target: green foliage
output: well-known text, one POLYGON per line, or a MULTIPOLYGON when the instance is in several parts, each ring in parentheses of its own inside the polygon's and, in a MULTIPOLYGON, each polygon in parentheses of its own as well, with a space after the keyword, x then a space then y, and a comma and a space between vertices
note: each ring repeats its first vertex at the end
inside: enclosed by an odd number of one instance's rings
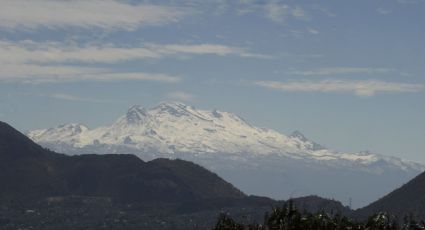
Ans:
POLYGON ((419 222, 415 221, 413 217, 410 216, 404 220, 404 225, 400 228, 396 217, 387 213, 378 213, 369 217, 365 222, 359 222, 344 216, 338 214, 334 215, 330 215, 324 212, 313 213, 305 212, 299 212, 290 200, 288 204, 280 208, 278 207, 272 209, 271 213, 266 213, 264 223, 263 225, 257 224, 244 225, 237 222, 227 215, 221 214, 215 227, 214 230, 399 230, 425 230, 425 224, 423 221, 419 222))

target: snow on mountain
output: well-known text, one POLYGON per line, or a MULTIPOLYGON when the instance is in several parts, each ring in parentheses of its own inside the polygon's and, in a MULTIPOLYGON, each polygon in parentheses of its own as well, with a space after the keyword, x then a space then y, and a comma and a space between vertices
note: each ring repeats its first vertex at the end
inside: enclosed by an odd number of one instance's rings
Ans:
POLYGON ((29 131, 28 136, 36 142, 43 143, 63 143, 75 148, 82 148, 87 146, 104 144, 109 145, 128 146, 143 151, 154 150, 160 153, 188 153, 201 154, 205 153, 228 154, 236 154, 241 155, 246 154, 263 156, 268 155, 274 155, 322 161, 350 161, 357 164, 372 164, 380 160, 386 161, 406 169, 410 167, 420 170, 425 169, 423 165, 398 159, 369 154, 341 153, 329 150, 318 144, 308 139, 301 133, 297 131, 288 136, 273 130, 253 126, 240 117, 234 114, 217 110, 210 111, 197 109, 179 102, 167 102, 150 109, 139 106, 132 106, 127 113, 110 126, 99 127, 91 130, 82 124, 70 124, 44 130, 29 131))
POLYGON ((27 135, 34 141, 53 150, 69 154, 78 154, 95 153, 99 154, 116 153, 135 154, 145 160, 161 157, 170 158, 180 158, 198 163, 215 172, 247 193, 286 199, 295 195, 307 195, 314 194, 337 199, 342 201, 352 199, 359 207, 382 196, 425 170, 424 164, 367 152, 359 153, 337 152, 324 147, 308 139, 300 132, 296 131, 289 136, 270 129, 256 127, 235 114, 216 110, 202 110, 176 102, 167 102, 152 108, 145 108, 141 106, 133 106, 112 125, 91 129, 81 124, 70 124, 48 129, 31 131, 27 135))

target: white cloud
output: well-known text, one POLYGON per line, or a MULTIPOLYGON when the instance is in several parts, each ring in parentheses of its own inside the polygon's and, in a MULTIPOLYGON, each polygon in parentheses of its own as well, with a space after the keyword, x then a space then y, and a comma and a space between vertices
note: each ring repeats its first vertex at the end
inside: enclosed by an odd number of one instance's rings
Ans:
POLYGON ((270 1, 263 6, 263 9, 266 15, 266 17, 275 22, 281 23, 285 22, 288 18, 291 18, 307 20, 308 16, 305 10, 304 10, 300 7, 290 7, 289 5, 281 3, 281 2, 274 1, 270 1))
POLYGON ((238 15, 252 14, 256 14, 261 15, 276 23, 285 23, 289 19, 305 20, 309 20, 308 12, 304 9, 298 6, 293 7, 278 0, 255 1, 247 0, 240 0, 237 11, 238 15))
POLYGON ((5 82, 19 82, 38 83, 53 82, 76 81, 84 81, 88 80, 95 81, 134 80, 154 81, 168 83, 173 83, 181 81, 180 77, 163 74, 155 74, 136 72, 116 72, 102 68, 93 68, 70 65, 73 63, 83 64, 106 63, 111 63, 111 64, 133 60, 146 59, 157 59, 171 57, 177 57, 189 55, 209 55, 228 56, 230 55, 249 58, 271 58, 270 56, 248 52, 244 48, 213 44, 147 44, 137 47, 120 47, 109 44, 105 45, 87 45, 83 46, 79 45, 54 42, 43 42, 41 43, 30 41, 13 42, 0 40, 0 81, 5 82))
POLYGON ((228 46, 215 44, 194 44, 190 45, 182 44, 171 44, 165 45, 151 44, 146 47, 154 52, 157 52, 161 56, 168 56, 181 54, 206 55, 208 54, 213 55, 225 56, 232 55, 243 57, 252 58, 272 58, 271 56, 263 54, 252 53, 243 48, 239 47, 228 46))
POLYGON ((41 96, 46 96, 51 98, 61 100, 79 102, 100 103, 112 103, 121 102, 123 101, 113 100, 106 100, 98 99, 83 97, 67 94, 59 93, 55 93, 57 94, 43 95, 41 96))
POLYGON ((174 100, 188 102, 193 102, 195 100, 195 96, 189 93, 184 92, 180 91, 175 91, 177 92, 172 92, 167 94, 167 98, 174 100))
POLYGON ((307 31, 311 34, 315 34, 313 35, 319 34, 319 31, 316 29, 312 28, 308 28, 307 31))
POLYGON ((379 14, 384 15, 385 15, 389 14, 393 11, 382 8, 378 8, 377 11, 379 14))
POLYGON ((420 84, 401 83, 371 80, 359 81, 337 80, 322 80, 320 81, 290 81, 286 82, 274 81, 257 81, 252 84, 270 89, 292 92, 313 92, 330 93, 334 92, 353 93, 358 96, 372 96, 378 93, 404 93, 402 92, 411 93, 422 91, 424 86, 420 84))
POLYGON ((150 81, 166 83, 176 83, 181 81, 181 77, 163 74, 157 74, 138 72, 114 72, 110 70, 98 68, 90 68, 70 66, 47 66, 27 64, 17 64, 13 65, 9 64, 0 67, 0 82, 6 82, 29 83, 33 84, 46 83, 66 82, 87 81, 104 81, 104 82, 129 80, 140 81, 150 81))
POLYGON ((80 46, 73 44, 66 44, 55 42, 49 42, 39 43, 31 41, 12 42, 0 40, 0 63, 26 63, 30 62, 37 63, 57 63, 72 62, 95 63, 114 63, 124 61, 140 59, 155 59, 185 55, 210 55, 227 56, 231 55, 249 58, 271 58, 270 56, 261 54, 251 53, 244 48, 213 44, 147 44, 142 46, 132 47, 120 47, 109 44, 97 45, 90 45, 80 46))
POLYGON ((266 13, 266 16, 271 20, 277 22, 284 22, 289 13, 290 9, 288 5, 278 3, 270 2, 264 6, 264 9, 266 13))
POLYGON ((325 68, 319 68, 310 70, 302 71, 292 71, 288 73, 293 75, 312 76, 327 76, 331 75, 348 74, 383 74, 393 72, 395 71, 395 69, 389 68, 371 68, 367 67, 363 68, 355 67, 329 67, 325 68))
POLYGON ((302 8, 298 6, 296 7, 294 7, 291 11, 292 16, 298 19, 302 19, 307 20, 309 19, 309 17, 306 11, 302 8))
POLYGON ((0 27, 8 29, 36 29, 41 27, 52 28, 61 28, 69 26, 75 27, 90 28, 134 30, 141 26, 150 25, 161 25, 178 21, 192 12, 186 8, 163 6, 148 4, 127 4, 123 1, 107 0, 41 0, 2 0, 0 3, 0 27))

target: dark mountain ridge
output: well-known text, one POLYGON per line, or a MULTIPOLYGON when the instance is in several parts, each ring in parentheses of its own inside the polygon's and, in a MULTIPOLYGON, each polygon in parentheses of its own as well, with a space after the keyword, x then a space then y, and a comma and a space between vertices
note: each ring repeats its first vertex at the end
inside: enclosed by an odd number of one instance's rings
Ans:
POLYGON ((418 219, 425 220, 425 173, 422 173, 404 185, 378 200, 363 208, 356 210, 354 213, 356 217, 364 218, 373 213, 380 212, 387 212, 402 218, 405 216, 411 215, 418 219))
POLYGON ((246 195, 213 173, 195 164, 179 160, 160 159, 149 162, 145 162, 133 155, 92 155, 68 156, 52 152, 41 147, 5 123, 0 122, 0 183, 4 186, 0 191, 0 197, 4 200, 16 199, 30 201, 55 196, 66 196, 70 195, 85 196, 110 197, 117 201, 124 202, 178 202, 210 198, 244 198, 246 195))

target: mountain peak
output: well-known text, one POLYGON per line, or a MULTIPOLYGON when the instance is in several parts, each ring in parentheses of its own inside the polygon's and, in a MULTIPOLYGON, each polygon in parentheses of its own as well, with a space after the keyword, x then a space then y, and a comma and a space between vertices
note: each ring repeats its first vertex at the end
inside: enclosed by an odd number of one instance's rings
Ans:
POLYGON ((297 138, 304 142, 308 141, 310 140, 306 138, 304 134, 297 130, 293 132, 292 132, 290 136, 291 137, 297 138))
POLYGON ((181 102, 175 101, 164 101, 166 102, 162 102, 155 107, 157 109, 170 109, 181 110, 185 110, 192 106, 189 106, 181 102))
POLYGON ((178 117, 180 117, 186 115, 192 114, 192 110, 193 111, 196 109, 194 107, 186 105, 186 104, 179 102, 173 101, 169 101, 171 102, 163 102, 161 103, 157 106, 152 109, 152 110, 157 112, 158 113, 163 113, 178 117))
POLYGON ((130 107, 127 112, 126 116, 126 120, 130 123, 136 123, 140 121, 146 116, 147 110, 143 107, 139 105, 135 105, 135 106, 130 107))
POLYGON ((293 132, 289 137, 298 139, 303 142, 308 143, 310 143, 310 150, 316 151, 326 149, 325 147, 312 141, 305 136, 304 134, 297 130, 293 132))
POLYGON ((142 106, 138 105, 133 106, 129 108, 124 118, 127 124, 140 124, 145 122, 151 118, 156 118, 165 116, 166 117, 176 117, 195 116, 200 114, 193 106, 189 106, 183 103, 174 101, 167 101, 161 103, 154 107, 150 108, 146 108, 142 106))
POLYGON ((177 101, 164 101, 160 103, 159 104, 157 107, 165 107, 182 108, 189 107, 189 106, 181 102, 177 101))
POLYGON ((73 123, 69 124, 65 124, 58 126, 58 129, 67 130, 68 130, 75 134, 78 134, 88 130, 88 128, 84 125, 80 123, 73 123))
POLYGON ((41 147, 33 147, 36 146, 34 142, 8 124, 4 122, 0 121, 0 159, 4 157, 10 157, 15 158, 31 156, 36 156, 40 155, 41 147))

